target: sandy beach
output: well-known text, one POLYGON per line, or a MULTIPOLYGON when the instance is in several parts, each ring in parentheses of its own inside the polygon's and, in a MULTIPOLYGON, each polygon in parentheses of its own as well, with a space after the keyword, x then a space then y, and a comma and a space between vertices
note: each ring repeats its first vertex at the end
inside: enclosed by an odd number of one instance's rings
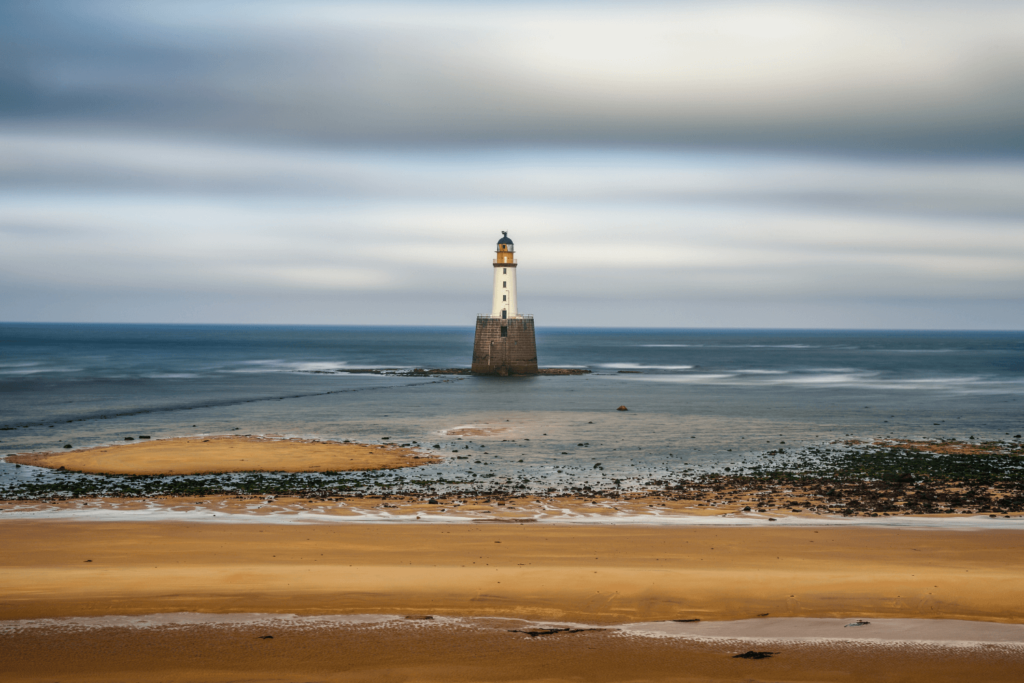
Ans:
POLYGON ((492 680, 837 681, 874 679, 881 670, 893 681, 1014 680, 1024 663, 1024 641, 1018 632, 982 632, 1024 622, 1023 549, 1018 532, 841 528, 625 528, 611 525, 583 528, 521 524, 379 525, 308 525, 47 521, 0 521, 0 627, 0 645, 5 653, 5 681, 81 680, 206 681, 253 680, 492 680), (532 637, 523 631, 568 624, 571 630, 532 637), (748 650, 777 652, 767 660, 734 659, 748 650), (132 626, 107 615, 157 615, 132 626), (910 619, 849 630, 845 622, 910 619), (338 622, 308 615, 382 615, 338 622), (66 617, 99 617, 91 626, 64 621, 66 617), (195 613, 191 623, 174 625, 182 613, 195 613), (307 615, 309 623, 287 615, 307 615))
POLYGON ((0 619, 168 612, 283 612, 301 614, 408 613, 546 619, 601 623, 697 618, 705 620, 745 619, 758 616, 951 618, 1012 623, 1024 621, 1024 548, 1016 531, 954 531, 860 528, 572 527, 523 524, 375 525, 316 525, 63 522, 0 521, 0 545, 5 548, 0 564, 0 619))

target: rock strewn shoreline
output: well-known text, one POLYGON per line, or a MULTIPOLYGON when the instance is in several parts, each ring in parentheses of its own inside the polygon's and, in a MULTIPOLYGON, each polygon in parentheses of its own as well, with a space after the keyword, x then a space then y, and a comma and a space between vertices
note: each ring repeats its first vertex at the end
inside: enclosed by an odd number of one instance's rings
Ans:
MULTIPOLYGON (((310 374, 365 374, 388 375, 416 377, 429 377, 449 375, 472 376, 481 376, 481 373, 474 373, 470 368, 438 368, 432 369, 416 368, 412 369, 402 368, 346 368, 338 370, 316 370, 304 371, 310 374)), ((540 368, 537 372, 532 374, 552 376, 563 376, 591 374, 592 370, 580 368, 540 368)))
POLYGON ((763 453, 758 464, 731 472, 682 473, 650 479, 613 479, 555 487, 542 478, 495 479, 493 474, 454 473, 447 475, 392 472, 383 479, 384 470, 363 472, 326 471, 281 473, 252 471, 197 476, 117 475, 66 476, 46 481, 24 481, 0 491, 0 499, 24 501, 59 501, 86 498, 123 498, 225 496, 243 499, 258 496, 287 496, 310 501, 375 500, 409 504, 431 500, 471 503, 546 501, 552 505, 614 503, 688 514, 783 513, 876 516, 953 514, 1002 516, 1024 513, 1024 445, 1017 441, 971 443, 946 441, 911 441, 846 442, 789 451, 779 448, 763 453))

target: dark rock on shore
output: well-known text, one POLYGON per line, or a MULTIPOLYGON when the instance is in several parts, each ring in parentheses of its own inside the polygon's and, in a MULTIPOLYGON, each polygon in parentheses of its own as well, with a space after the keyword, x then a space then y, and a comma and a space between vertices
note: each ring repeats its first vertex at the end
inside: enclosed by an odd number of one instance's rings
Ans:
POLYGON ((586 632, 599 632, 606 629, 594 628, 584 628, 580 629, 566 628, 551 628, 549 629, 524 629, 510 630, 509 633, 522 633, 528 635, 532 638, 562 633, 572 634, 586 632))
MULTIPOLYGON (((403 368, 346 368, 342 370, 315 370, 305 371, 311 374, 365 374, 388 375, 407 377, 430 377, 450 375, 465 376, 477 374, 468 368, 435 368, 431 369, 417 368, 411 370, 403 368)), ((580 375, 591 374, 591 370, 580 368, 541 368, 530 374, 559 376, 560 375, 580 375)), ((509 376, 508 368, 503 368, 496 373, 500 376, 509 376)))

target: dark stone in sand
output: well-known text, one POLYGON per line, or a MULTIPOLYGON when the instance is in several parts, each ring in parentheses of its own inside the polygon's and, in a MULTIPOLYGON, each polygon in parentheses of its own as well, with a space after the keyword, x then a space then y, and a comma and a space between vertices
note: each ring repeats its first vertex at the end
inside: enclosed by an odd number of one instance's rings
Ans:
POLYGON ((626 406, 622 405, 621 405, 616 409, 619 411, 628 411, 628 409, 626 406))
POLYGON ((264 636, 259 636, 258 639, 262 639, 264 640, 268 639, 272 639, 275 637, 271 635, 262 635, 264 636))
POLYGON ((678 623, 691 623, 698 622, 702 621, 698 618, 694 618, 692 619, 682 619, 672 620, 673 622, 678 623))
POLYGON ((428 500, 428 504, 438 505, 438 500, 433 498, 432 498, 428 500))
POLYGON ((774 655, 779 654, 778 652, 756 651, 746 651, 748 652, 736 655, 732 658, 757 659, 766 659, 771 657, 774 655))
POLYGON ((533 638, 540 636, 554 635, 560 633, 567 633, 572 634, 584 632, 603 631, 606 629, 594 628, 573 629, 571 628, 553 628, 549 629, 528 629, 510 630, 511 633, 521 633, 526 634, 533 638))
POLYGON ((405 617, 405 619, 410 620, 432 620, 435 618, 430 615, 410 615, 405 617))
POLYGON ((72 445, 70 444, 65 444, 63 447, 63 448, 68 449, 72 448, 72 445))

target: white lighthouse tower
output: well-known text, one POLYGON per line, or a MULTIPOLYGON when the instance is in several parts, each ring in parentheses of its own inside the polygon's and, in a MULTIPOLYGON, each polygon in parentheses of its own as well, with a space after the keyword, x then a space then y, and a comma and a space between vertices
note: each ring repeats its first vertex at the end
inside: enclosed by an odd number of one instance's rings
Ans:
POLYGON ((517 264, 514 255, 514 244, 505 231, 501 231, 503 236, 497 243, 496 257, 493 263, 494 267, 494 285, 493 290, 492 317, 510 319, 519 317, 517 307, 516 268, 517 264))
POLYGON ((512 241, 503 230, 502 238, 498 240, 495 258, 493 262, 493 289, 491 314, 478 316, 477 320, 471 372, 501 376, 538 374, 537 357, 533 316, 519 313, 517 303, 517 265, 512 241))

